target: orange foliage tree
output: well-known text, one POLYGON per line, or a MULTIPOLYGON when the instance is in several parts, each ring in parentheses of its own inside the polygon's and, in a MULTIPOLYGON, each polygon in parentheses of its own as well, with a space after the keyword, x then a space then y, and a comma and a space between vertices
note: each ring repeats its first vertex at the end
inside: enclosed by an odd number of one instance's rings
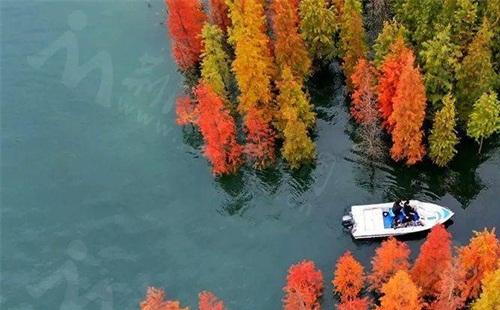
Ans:
POLYGON ((227 2, 229 6, 232 26, 229 30, 229 40, 235 50, 235 58, 232 64, 232 68, 240 91, 238 109, 245 117, 244 122, 247 138, 248 150, 247 154, 255 163, 255 167, 263 167, 274 160, 274 133, 270 124, 275 110, 272 99, 271 84, 272 78, 277 75, 270 47, 270 41, 267 34, 264 4, 262 0, 235 0, 227 2))
POLYGON ((290 67, 296 79, 302 80, 310 72, 311 61, 303 39, 299 32, 299 28, 298 4, 293 1, 287 0, 273 0, 271 5, 272 15, 272 25, 273 33, 275 38, 274 43, 274 52, 277 65, 281 70, 286 66, 290 67))
POLYGON ((479 232, 475 232, 468 245, 462 247, 458 249, 458 255, 459 267, 465 274, 461 287, 462 295, 465 299, 476 298, 479 296, 481 289, 481 282, 486 275, 493 272, 497 268, 500 258, 500 243, 496 236, 494 228, 490 231, 486 230, 479 232))
POLYGON ((377 100, 377 72, 373 65, 368 62, 365 58, 359 60, 351 77, 354 89, 352 96, 352 104, 350 110, 353 117, 359 124, 375 122, 378 120, 378 114, 376 110, 377 100))
POLYGON ((422 294, 425 296, 437 296, 439 293, 439 284, 440 276, 445 268, 450 264, 452 259, 451 240, 451 234, 441 225, 434 226, 422 245, 418 256, 411 271, 412 280, 422 289, 422 294))
POLYGON ((166 300, 165 292, 161 289, 156 288, 152 287, 148 287, 145 299, 140 303, 140 309, 143 310, 189 310, 189 308, 181 308, 179 301, 174 301, 166 300))
POLYGON ((383 241, 380 247, 376 249, 375 254, 371 261, 372 267, 372 271, 368 278, 368 280, 372 289, 379 291, 383 284, 387 282, 396 272, 400 270, 407 271, 409 268, 409 263, 408 259, 410 254, 410 250, 406 244, 406 243, 398 241, 395 238, 391 237, 385 241, 383 241))
POLYGON ((198 117, 199 112, 196 103, 187 95, 181 95, 176 100, 176 123, 181 126, 184 126, 190 124, 196 124, 198 117))
POLYGON ((384 120, 384 124, 389 133, 392 129, 388 121, 393 111, 393 100, 402 70, 407 56, 411 51, 406 47, 403 38, 399 37, 390 45, 389 52, 384 59, 380 67, 380 74, 378 86, 378 96, 380 108, 380 111, 384 120))
POLYGON ((198 298, 199 296, 199 310, 225 310, 225 308, 224 303, 220 300, 212 293, 207 291, 202 291, 204 292, 199 293, 198 298))
POLYGON ((204 153, 212 164, 213 168, 213 173, 217 175, 231 173, 235 172, 241 163, 241 158, 242 148, 238 143, 236 139, 236 126, 234 120, 224 106, 223 100, 206 84, 202 83, 194 90, 198 101, 199 115, 197 123, 203 136, 205 142, 204 153))
POLYGON ((321 271, 317 270, 313 261, 304 260, 290 267, 288 271, 287 279, 287 283, 283 290, 286 294, 283 300, 284 308, 286 310, 313 310, 320 309, 319 299, 322 294, 323 286, 323 277, 321 271))
POLYGON ((393 144, 391 150, 391 156, 395 161, 406 160, 406 164, 411 165, 416 163, 422 159, 425 154, 425 149, 423 143, 423 132, 422 128, 425 116, 426 102, 425 88, 422 76, 418 68, 414 67, 415 58, 413 53, 409 53, 405 56, 404 63, 393 100, 393 111, 388 120, 389 124, 393 128, 391 132, 393 144))
POLYGON ((422 310, 422 303, 419 297, 420 289, 414 284, 406 271, 400 270, 386 283, 382 286, 381 291, 383 295, 380 299, 380 306, 375 309, 379 310, 422 310))
POLYGON ((353 257, 350 251, 346 251, 339 259, 336 264, 336 268, 334 274, 334 279, 332 283, 336 292, 340 295, 340 298, 343 303, 357 298, 364 285, 365 280, 364 269, 362 265, 353 257))
POLYGON ((225 34, 227 30, 231 25, 231 20, 229 16, 229 9, 225 1, 226 0, 210 0, 210 14, 211 22, 217 25, 225 34))
POLYGON ((199 0, 164 0, 168 9, 167 22, 168 27, 173 46, 172 50, 174 58, 181 70, 187 70, 196 66, 199 61, 202 48, 201 32, 203 25, 207 19, 206 15, 203 11, 199 0))

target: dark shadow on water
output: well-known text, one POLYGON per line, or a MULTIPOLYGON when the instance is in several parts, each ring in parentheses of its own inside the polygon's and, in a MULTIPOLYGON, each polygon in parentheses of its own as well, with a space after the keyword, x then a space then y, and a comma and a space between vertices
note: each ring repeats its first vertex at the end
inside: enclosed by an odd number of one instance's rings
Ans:
POLYGON ((358 152, 352 151, 352 157, 344 159, 354 163, 356 184, 371 193, 380 191, 384 200, 389 201, 408 198, 437 200, 448 193, 460 202, 462 208, 467 208, 470 204, 485 187, 478 172, 478 168, 498 149, 498 142, 493 138, 484 146, 482 154, 477 153, 477 144, 472 140, 464 138, 458 147, 458 153, 448 167, 442 168, 435 165, 426 157, 423 162, 413 166, 407 166, 402 163, 395 163, 389 157, 384 161, 375 162, 367 160, 358 152))

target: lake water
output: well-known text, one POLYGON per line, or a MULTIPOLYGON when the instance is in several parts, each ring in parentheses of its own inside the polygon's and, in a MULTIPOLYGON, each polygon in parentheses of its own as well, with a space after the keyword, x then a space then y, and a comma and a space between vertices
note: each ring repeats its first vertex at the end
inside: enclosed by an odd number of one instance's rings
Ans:
MULTIPOLYGON (((432 201, 448 206, 457 214, 449 228, 457 245, 465 243, 473 230, 499 225, 500 143, 497 138, 487 143, 481 156, 476 154, 477 146, 469 141, 463 142, 459 155, 449 169, 439 169, 427 163, 410 168, 390 162, 370 163, 353 151, 354 127, 349 121, 346 98, 341 77, 330 73, 320 74, 311 81, 311 93, 318 115, 315 137, 319 155, 315 164, 292 173, 282 164, 261 173, 245 169, 235 176, 214 179, 207 162, 200 154, 199 135, 175 125, 174 100, 183 90, 182 78, 171 60, 169 42, 163 22, 163 1, 1 1, 1 167, 2 171, 1 246, 1 309, 136 309, 148 285, 163 287, 169 295, 195 310, 198 291, 209 289, 222 298, 230 309, 279 309, 287 267, 304 258, 313 259, 325 275, 324 309, 332 308, 331 280, 333 264, 344 251, 350 250, 366 265, 379 241, 354 242, 340 227, 340 218, 350 204, 379 202, 400 197, 410 197, 432 201)), ((407 240, 414 251, 425 235, 419 235, 407 240)))

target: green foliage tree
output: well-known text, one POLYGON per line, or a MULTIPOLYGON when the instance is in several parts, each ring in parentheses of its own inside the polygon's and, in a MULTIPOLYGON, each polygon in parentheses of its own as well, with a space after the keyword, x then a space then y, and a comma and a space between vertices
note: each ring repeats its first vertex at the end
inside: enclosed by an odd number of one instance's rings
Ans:
POLYGON ((433 113, 441 108, 440 102, 443 102, 443 97, 452 90, 454 82, 454 78, 460 55, 459 46, 452 43, 450 35, 450 25, 437 32, 434 38, 423 43, 420 55, 423 63, 424 75, 427 97, 431 103, 431 108, 433 113))
POLYGON ((479 142, 479 154, 481 150, 484 138, 487 138, 496 132, 500 130, 500 103, 495 92, 490 92, 488 93, 484 93, 476 102, 470 115, 467 128, 467 134, 479 142))
POLYGON ((352 90, 352 85, 351 76, 354 72, 358 60, 364 58, 367 50, 365 40, 365 32, 363 27, 362 8, 361 2, 358 0, 345 0, 343 7, 340 27, 341 51, 343 62, 343 68, 346 78, 347 84, 352 90))
POLYGON ((406 28, 395 20, 390 21, 384 21, 382 30, 379 34, 376 39, 373 47, 374 51, 374 62, 379 68, 385 57, 390 51, 390 46, 395 42, 398 37, 403 39, 407 36, 407 32, 406 28))
POLYGON ((337 28, 337 22, 334 12, 328 7, 325 0, 301 0, 299 5, 300 25, 300 31, 309 51, 310 57, 321 60, 329 60, 336 56, 336 50, 334 38, 337 28))
POLYGON ((466 54, 457 73, 457 93, 459 118, 464 122, 468 119, 470 112, 475 101, 484 93, 493 88, 496 76, 492 64, 492 55, 490 47, 491 43, 492 33, 490 29, 489 22, 485 19, 470 45, 468 46, 466 54))
POLYGON ((479 16, 487 18, 490 24, 494 34, 492 47, 494 68, 497 73, 496 88, 500 88, 500 30, 500 0, 490 0, 486 1, 479 1, 478 14, 479 16))
POLYGON ((277 98, 279 108, 276 127, 282 134, 284 138, 284 142, 282 150, 283 157, 285 158, 292 168, 298 168, 301 164, 314 158, 315 154, 315 147, 313 142, 308 135, 308 129, 314 125, 315 119, 315 115, 306 95, 302 89, 302 85, 294 77, 289 67, 285 66, 282 71, 281 79, 277 84, 280 93, 277 98))
POLYGON ((227 99, 228 94, 227 89, 230 79, 230 70, 229 57, 223 47, 223 41, 224 35, 222 31, 218 26, 206 23, 202 30, 203 45, 201 69, 201 76, 204 81, 211 86, 212 90, 216 92, 221 98, 227 99))
POLYGON ((398 20, 402 22, 404 26, 408 29, 411 35, 411 39, 418 49, 420 48, 422 43, 432 38, 434 33, 436 21, 442 9, 443 1, 441 0, 401 0, 399 4, 396 7, 396 16, 398 20))
POLYGON ((451 25, 451 38, 454 43, 464 48, 470 43, 474 33, 474 28, 476 27, 478 4, 472 0, 443 0, 443 7, 437 23, 443 26, 451 25))
POLYGON ((441 110, 436 113, 431 134, 429 138, 430 148, 429 154, 434 163, 435 163, 439 166, 446 166, 449 161, 453 158, 457 151, 455 147, 458 142, 458 138, 455 129, 456 124, 455 105, 455 100, 450 93, 443 98, 443 102, 441 110))

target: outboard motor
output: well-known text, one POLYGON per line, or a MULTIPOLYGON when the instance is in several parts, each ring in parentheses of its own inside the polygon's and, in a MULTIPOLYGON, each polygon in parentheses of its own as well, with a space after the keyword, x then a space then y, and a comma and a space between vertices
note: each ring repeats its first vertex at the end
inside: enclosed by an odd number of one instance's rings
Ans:
POLYGON ((354 225, 354 221, 351 215, 350 214, 348 215, 344 215, 342 218, 342 223, 343 227, 347 229, 351 229, 354 225))

